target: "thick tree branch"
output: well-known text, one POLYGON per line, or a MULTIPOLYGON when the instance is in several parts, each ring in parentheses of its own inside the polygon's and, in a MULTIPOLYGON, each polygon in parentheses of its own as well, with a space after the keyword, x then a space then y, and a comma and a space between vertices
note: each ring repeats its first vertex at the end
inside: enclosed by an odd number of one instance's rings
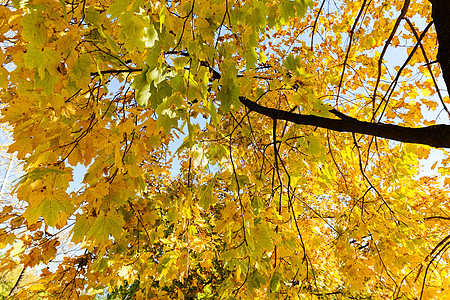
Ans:
POLYGON ((450 84, 450 20, 449 16, 450 10, 450 0, 429 0, 432 4, 432 16, 435 26, 439 48, 438 49, 437 61, 440 63, 443 74, 444 81, 449 89, 450 84))
POLYGON ((239 97, 240 102, 245 105, 248 109, 269 117, 273 119, 289 121, 298 124, 315 126, 341 132, 350 132, 370 135, 393 140, 401 142, 428 145, 437 148, 450 148, 450 125, 436 125, 418 128, 412 128, 389 124, 377 123, 372 123, 358 120, 350 117, 342 119, 333 119, 311 115, 303 115, 266 107, 260 105, 252 101, 245 97, 239 97))
MULTIPOLYGON (((262 106, 252 101, 245 97, 239 97, 240 102, 245 105, 248 109, 269 117, 275 120, 279 119, 289 121, 298 124, 315 126, 341 132, 350 132, 370 135, 393 140, 406 143, 411 143, 427 145, 437 148, 450 148, 450 125, 435 125, 426 127, 416 128, 405 127, 391 124, 375 123, 361 121, 347 116, 335 110, 329 110, 334 114, 341 119, 332 119, 311 115, 303 115, 262 106)), ((450 19, 448 15, 450 12, 450 0, 429 0, 432 5, 432 17, 435 25, 439 47, 437 59, 441 66, 444 80, 448 89, 450 86, 450 19)), ((409 1, 405 1, 406 8, 409 1)))

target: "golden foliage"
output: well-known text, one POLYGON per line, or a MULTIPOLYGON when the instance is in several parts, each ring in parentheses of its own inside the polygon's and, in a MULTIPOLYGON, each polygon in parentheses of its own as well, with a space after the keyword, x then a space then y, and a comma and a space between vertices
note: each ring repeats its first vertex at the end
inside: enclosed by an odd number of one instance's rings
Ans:
POLYGON ((436 85, 441 69, 432 63, 437 53, 436 34, 431 22, 431 4, 425 0, 397 1, 261 1, 185 0, 181 1, 103 0, 64 1, 46 0, 2 1, 0 8, 0 36, 3 51, 0 70, 2 121, 13 126, 14 142, 8 149, 23 161, 25 175, 16 184, 17 205, 2 207, 0 235, 1 253, 0 273, 20 265, 39 270, 40 276, 36 283, 23 286, 13 297, 27 299, 89 299, 107 290, 115 296, 121 291, 139 299, 252 299, 445 298, 450 288, 448 246, 449 205, 447 160, 442 161, 441 178, 419 176, 420 159, 428 157, 428 146, 404 145, 368 136, 336 132, 274 120, 247 111, 237 98, 242 95, 269 107, 332 118, 331 107, 361 120, 391 122, 414 127, 433 122, 424 112, 446 106, 436 85), (23 250, 11 255, 13 241, 21 240, 23 250), (71 185, 84 167, 86 171, 80 185, 71 185), (172 170, 173 159, 180 160, 180 170, 172 170), (171 142, 184 139, 179 148, 174 150, 171 142))

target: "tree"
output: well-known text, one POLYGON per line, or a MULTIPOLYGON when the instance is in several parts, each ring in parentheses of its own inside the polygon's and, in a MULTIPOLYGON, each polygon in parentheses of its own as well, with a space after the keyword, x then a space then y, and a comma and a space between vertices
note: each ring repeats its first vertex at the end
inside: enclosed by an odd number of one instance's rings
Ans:
POLYGON ((152 1, 133 0, 13 1, 0 5, 3 65, 0 69, 2 121, 13 127, 14 142, 8 149, 23 161, 24 175, 13 190, 19 202, 2 207, 0 241, 4 248, 0 270, 40 267, 40 280, 19 289, 14 297, 31 298, 89 299, 109 289, 112 295, 143 299, 300 298, 361 299, 446 297, 450 289, 448 216, 448 152, 443 148, 438 177, 420 175, 420 160, 428 158, 431 147, 449 148, 450 125, 435 124, 440 111, 450 116, 449 97, 441 94, 442 79, 449 85, 450 61, 446 59, 450 46, 448 13, 450 4, 443 0, 370 1, 285 0, 281 1, 226 1, 220 0, 152 1), (69 187, 78 165, 88 168, 80 188, 73 192, 69 187), (66 237, 79 248, 61 259, 61 243, 66 237), (175 157, 181 160, 181 172, 174 179, 170 166, 175 157), (24 250, 11 258, 11 244, 20 239, 24 250), (181 136, 183 143, 175 152, 169 144, 181 136))

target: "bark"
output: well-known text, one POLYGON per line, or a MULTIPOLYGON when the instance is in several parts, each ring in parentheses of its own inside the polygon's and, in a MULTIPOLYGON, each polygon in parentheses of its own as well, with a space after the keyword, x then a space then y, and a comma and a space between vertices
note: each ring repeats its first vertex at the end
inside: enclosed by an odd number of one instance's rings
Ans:
POLYGON ((370 135, 407 143, 423 144, 438 148, 450 148, 450 125, 435 125, 426 127, 416 128, 405 127, 396 125, 379 123, 373 123, 362 121, 349 117, 341 119, 333 119, 311 115, 304 115, 262 106, 244 97, 240 97, 239 100, 243 104, 250 110, 261 114, 273 119, 289 121, 298 124, 315 126, 341 132, 350 132, 370 135))
POLYGON ((440 63, 443 74, 443 77, 447 87, 447 89, 450 85, 450 0, 430 0, 432 7, 432 16, 434 23, 437 35, 438 45, 438 50, 437 61, 440 63))

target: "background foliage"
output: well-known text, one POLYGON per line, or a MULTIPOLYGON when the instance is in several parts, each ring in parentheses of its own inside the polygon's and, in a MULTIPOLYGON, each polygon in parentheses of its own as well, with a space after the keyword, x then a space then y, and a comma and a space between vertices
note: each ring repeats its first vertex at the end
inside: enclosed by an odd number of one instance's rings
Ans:
POLYGON ((420 160, 429 157, 429 147, 394 142, 365 135, 339 132, 272 119, 248 110, 241 100, 250 99, 265 107, 333 119, 349 118, 414 127, 433 124, 440 111, 446 115, 448 99, 438 88, 440 69, 434 62, 437 54, 436 32, 431 22, 431 4, 424 0, 399 1, 367 0, 346 1, 274 0, 229 1, 223 0, 149 1, 139 0, 95 1, 14 0, 0 2, 0 35, 2 46, 0 77, 3 122, 12 126, 14 143, 8 149, 23 161, 24 174, 16 184, 17 202, 2 205, 0 243, 4 250, 0 265, 1 273, 19 267, 38 272, 40 277, 15 291, 14 297, 28 299, 90 299, 109 290, 109 298, 130 296, 140 299, 328 298, 332 299, 445 298, 450 288, 447 251, 449 208, 447 154, 440 164, 440 178, 419 175, 420 160), (81 184, 73 188, 74 170, 83 166, 87 169, 81 184), (175 157, 181 162, 178 176, 171 167, 175 157), (168 145, 181 137, 184 141, 176 151, 168 145), (14 242, 19 243, 21 251, 12 253, 14 242))

